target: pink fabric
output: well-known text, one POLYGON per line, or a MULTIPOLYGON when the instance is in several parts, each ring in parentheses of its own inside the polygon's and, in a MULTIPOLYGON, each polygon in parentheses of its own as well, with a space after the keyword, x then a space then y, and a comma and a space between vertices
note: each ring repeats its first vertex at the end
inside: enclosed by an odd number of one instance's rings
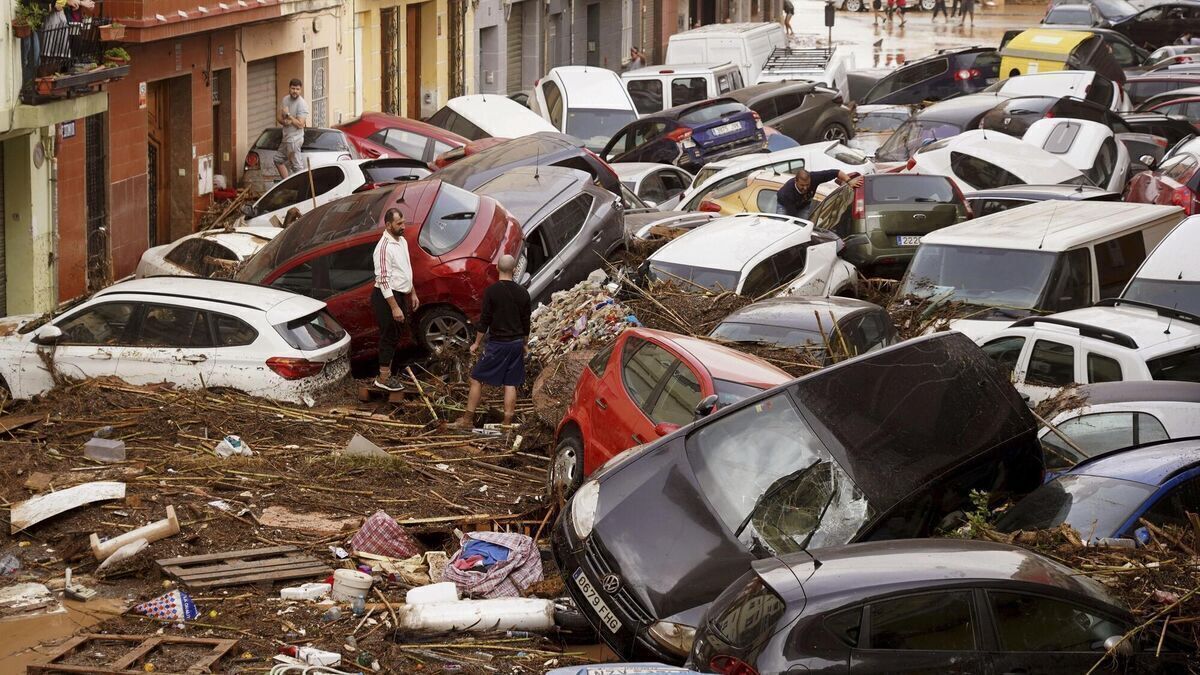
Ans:
POLYGON ((465 535, 459 550, 455 553, 445 571, 442 580, 454 582, 465 595, 480 598, 519 597, 522 591, 534 583, 543 579, 543 571, 540 553, 531 537, 522 534, 489 532, 470 532, 465 535), (511 552, 507 560, 498 562, 485 572, 457 569, 453 564, 461 558, 462 548, 470 538, 490 542, 508 548, 511 552))
POLYGON ((425 553, 425 549, 418 541, 393 519, 381 510, 369 517, 351 540, 351 546, 355 551, 402 559, 425 553))

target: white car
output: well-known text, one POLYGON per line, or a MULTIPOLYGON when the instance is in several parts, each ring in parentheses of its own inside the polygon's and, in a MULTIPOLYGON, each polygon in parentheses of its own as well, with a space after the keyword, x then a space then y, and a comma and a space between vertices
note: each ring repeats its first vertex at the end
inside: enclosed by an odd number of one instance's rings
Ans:
POLYGON ((530 109, 551 123, 556 130, 582 140, 587 148, 595 152, 602 150, 614 134, 638 118, 638 112, 630 95, 624 86, 620 75, 609 69, 592 66, 561 66, 552 69, 535 83, 533 95, 530 100, 530 109))
POLYGON ((1139 268, 1121 294, 1122 298, 1174 308, 1200 316, 1200 269, 1194 256, 1200 249, 1200 216, 1190 216, 1182 221, 1162 239, 1139 268))
POLYGON ((615 171, 622 184, 648 205, 662 211, 672 210, 680 201, 684 192, 692 183, 694 176, 683 169, 672 165, 644 162, 610 163, 611 168, 615 171))
POLYGON ((307 171, 293 175, 275 184, 251 205, 243 208, 244 221, 240 224, 252 227, 282 227, 287 211, 294 207, 303 214, 316 207, 354 193, 393 183, 424 178, 431 174, 427 164, 418 160, 403 158, 385 158, 381 159, 341 161, 307 171))
MULTIPOLYGON (((257 193, 265 192, 281 177, 276 164, 282 137, 282 129, 278 127, 264 129, 246 154, 240 185, 257 193)), ((353 143, 343 131, 336 129, 305 127, 301 150, 301 166, 314 168, 342 161, 361 159, 353 143)))
POLYGON ((674 282, 685 287, 694 285, 715 291, 727 290, 756 299, 767 295, 825 297, 852 292, 857 287, 858 275, 854 266, 838 257, 839 241, 823 232, 815 232, 810 221, 779 215, 743 213, 714 220, 674 239, 652 254, 645 263, 646 274, 655 279, 674 282))
POLYGON ((865 154, 839 141, 823 141, 769 153, 753 153, 708 164, 698 171, 692 183, 674 210, 679 211, 696 211, 703 200, 713 191, 758 170, 769 169, 781 175, 793 174, 800 169, 812 171, 836 169, 851 173, 867 174, 875 172, 874 164, 868 160, 865 154))
POLYGON ((947 176, 964 192, 1022 184, 1090 184, 1084 174, 1058 157, 1021 140, 998 132, 976 129, 931 143, 919 149, 909 161, 903 172, 947 176))
POLYGON ((1104 76, 1093 71, 1077 70, 1058 71, 1015 76, 1000 80, 982 90, 1011 97, 1024 96, 1050 96, 1059 97, 1070 96, 1091 101, 1119 113, 1131 111, 1132 107, 1130 100, 1122 88, 1104 76))
POLYGON ((854 137, 847 142, 850 147, 861 151, 869 157, 874 157, 876 150, 886 142, 901 125, 913 116, 913 107, 906 105, 875 104, 858 106, 853 110, 854 130, 854 137))
POLYGON ((1094 306, 1043 316, 1027 317, 1007 328, 977 341, 983 350, 1010 374, 1015 387, 1034 404, 1054 396, 1064 386, 1107 382, 1161 380, 1200 382, 1200 317, 1168 308, 1122 300, 1105 300, 1094 306))
POLYGON ((496 94, 478 94, 457 97, 450 100, 426 121, 431 124, 458 134, 470 140, 478 140, 491 137, 513 139, 544 131, 559 132, 552 124, 533 111, 508 97, 496 94))
POLYGON ((1048 118, 1035 121, 1028 129, 1021 140, 1058 157, 1084 174, 1092 185, 1111 191, 1122 192, 1129 177, 1131 160, 1127 147, 1108 126, 1094 121, 1066 118, 1048 118))
POLYGON ((90 299, 45 322, 38 316, 10 316, 0 320, 0 382, 14 399, 27 399, 53 389, 55 378, 47 368, 53 367, 58 376, 76 379, 114 377, 137 386, 165 382, 180 389, 227 388, 270 399, 297 402, 340 381, 349 371, 350 336, 326 311, 324 302, 277 289, 229 281, 198 278, 162 277, 119 282, 93 295, 90 299))
POLYGON ((191 234, 168 244, 151 248, 144 252, 135 271, 135 278, 158 276, 193 276, 208 277, 223 272, 231 272, 248 260, 283 230, 277 227, 238 227, 231 230, 213 229, 191 234))

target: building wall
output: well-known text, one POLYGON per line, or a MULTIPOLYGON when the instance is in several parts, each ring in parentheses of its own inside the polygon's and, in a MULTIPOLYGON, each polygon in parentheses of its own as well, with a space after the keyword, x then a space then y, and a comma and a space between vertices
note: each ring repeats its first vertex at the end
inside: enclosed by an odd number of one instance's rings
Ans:
POLYGON ((59 125, 55 160, 57 167, 57 250, 56 254, 58 290, 57 301, 63 302, 82 296, 87 290, 86 180, 85 173, 86 124, 84 119, 74 120, 74 136, 64 139, 66 125, 59 125))
POLYGON ((55 227, 53 213, 52 175, 53 129, 41 128, 32 132, 18 134, 3 141, 4 181, 6 218, 4 232, 7 263, 7 313, 11 315, 41 313, 54 308, 57 303, 54 251, 55 227), (36 148, 40 143, 46 151, 40 167, 35 163, 36 148))
MULTIPOLYGON (((416 118, 427 116, 445 104, 449 97, 450 74, 449 69, 448 0, 427 0, 421 3, 392 0, 359 0, 356 7, 359 11, 357 25, 361 26, 361 51, 365 60, 359 67, 362 75, 361 92, 363 111, 377 111, 382 109, 382 42, 380 9, 397 7, 399 51, 402 63, 398 85, 400 92, 408 92, 408 77, 418 76, 423 110, 408 110, 407 96, 401 96, 401 109, 404 116, 416 118), (407 52, 407 7, 411 4, 419 4, 421 20, 420 30, 421 72, 414 74, 403 66, 407 52), (424 101, 426 92, 429 96, 428 102, 424 101)), ((474 69, 474 60, 469 57, 464 65, 469 83, 474 69)), ((464 56, 472 54, 475 40, 464 40, 464 56)), ((463 19, 469 34, 472 21, 469 16, 463 19)))

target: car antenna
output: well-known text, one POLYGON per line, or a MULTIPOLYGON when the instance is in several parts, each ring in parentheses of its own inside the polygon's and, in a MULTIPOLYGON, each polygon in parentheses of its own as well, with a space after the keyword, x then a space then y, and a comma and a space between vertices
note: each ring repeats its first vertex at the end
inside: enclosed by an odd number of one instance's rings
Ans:
MULTIPOLYGON (((1168 317, 1168 323, 1166 328, 1163 333, 1167 335, 1171 335, 1171 329, 1174 317, 1174 313, 1168 317)), ((1177 311, 1178 305, 1178 300, 1173 304, 1172 309, 1177 311)))
POLYGON ((1044 242, 1051 224, 1062 200, 1056 200, 1055 204, 1050 217, 1047 221, 1045 228, 1037 249, 1042 251, 1044 242))
POLYGON ((540 144, 535 150, 536 153, 535 158, 535 172, 534 177, 536 181, 540 180, 540 144))

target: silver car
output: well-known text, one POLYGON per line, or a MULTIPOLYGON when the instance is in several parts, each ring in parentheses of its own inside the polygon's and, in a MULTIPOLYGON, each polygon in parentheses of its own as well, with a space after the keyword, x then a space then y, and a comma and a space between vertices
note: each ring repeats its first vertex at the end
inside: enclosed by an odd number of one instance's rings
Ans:
MULTIPOLYGON (((248 187, 261 194, 267 191, 280 177, 276 164, 282 137, 282 128, 275 127, 265 129, 247 153, 244 164, 241 186, 248 187)), ((339 130, 312 127, 304 129, 304 138, 301 150, 302 155, 301 162, 314 167, 322 166, 345 160, 362 159, 345 133, 339 130)))

